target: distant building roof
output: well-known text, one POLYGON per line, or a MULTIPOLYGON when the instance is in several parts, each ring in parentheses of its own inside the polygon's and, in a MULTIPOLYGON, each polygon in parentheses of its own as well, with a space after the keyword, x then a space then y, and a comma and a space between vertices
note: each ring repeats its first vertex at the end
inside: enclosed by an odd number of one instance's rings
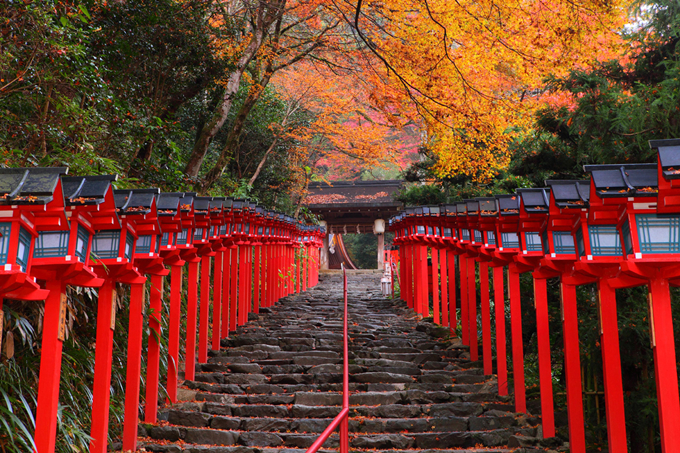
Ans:
POLYGON ((308 188, 309 193, 303 202, 313 213, 321 216, 330 225, 346 225, 353 231, 357 227, 363 232, 371 232, 374 220, 379 218, 386 219, 400 211, 403 207, 402 203, 393 198, 402 187, 404 180, 383 180, 381 181, 346 181, 334 182, 330 185, 324 182, 311 182, 308 188))
POLYGON ((332 186, 324 182, 315 182, 310 184, 308 189, 309 193, 303 203, 311 208, 320 208, 326 206, 333 206, 342 205, 346 207, 350 205, 357 205, 361 207, 388 205, 401 206, 400 202, 394 200, 393 195, 402 188, 403 181, 399 180, 385 180, 381 181, 359 181, 353 182, 349 181, 333 182, 332 186))

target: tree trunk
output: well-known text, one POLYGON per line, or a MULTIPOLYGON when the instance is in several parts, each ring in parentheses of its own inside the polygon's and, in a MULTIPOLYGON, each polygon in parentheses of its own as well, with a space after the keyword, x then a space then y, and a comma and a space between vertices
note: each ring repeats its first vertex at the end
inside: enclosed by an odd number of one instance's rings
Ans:
POLYGON ((251 91, 241 107, 234 121, 234 124, 230 131, 225 144, 214 166, 206 175, 203 185, 203 189, 209 189, 221 177, 234 152, 236 145, 245 125, 248 115, 259 99, 270 80, 273 73, 271 67, 268 67, 259 84, 258 88, 251 91))
POLYGON ((185 173, 189 176, 196 177, 204 160, 213 137, 218 133, 226 120, 232 105, 234 97, 239 88, 242 76, 246 68, 256 54, 263 42, 264 30, 259 29, 255 31, 248 45, 239 59, 235 70, 229 75, 221 102, 209 121, 203 127, 194 146, 191 156, 185 168, 185 173))
POLYGON ((274 148, 278 142, 278 138, 276 138, 265 153, 263 157, 258 165, 255 172, 249 181, 249 185, 252 186, 261 172, 262 169, 268 156, 274 148))

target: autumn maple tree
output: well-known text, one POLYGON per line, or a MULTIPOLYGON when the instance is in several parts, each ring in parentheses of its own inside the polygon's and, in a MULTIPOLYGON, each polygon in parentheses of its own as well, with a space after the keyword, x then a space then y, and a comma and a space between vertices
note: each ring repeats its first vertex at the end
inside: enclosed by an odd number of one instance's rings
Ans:
POLYGON ((416 112, 425 135, 425 144, 439 158, 436 170, 439 176, 466 174, 483 181, 508 164, 508 144, 517 132, 531 126, 532 115, 546 101, 542 97, 542 81, 548 74, 561 75, 574 68, 587 68, 595 62, 617 57, 623 49, 619 32, 626 20, 628 1, 568 0, 503 1, 485 0, 438 0, 392 1, 387 8, 383 1, 359 1, 353 4, 335 2, 338 9, 354 27, 359 38, 378 58, 383 71, 376 69, 373 80, 379 80, 372 95, 376 99, 398 100, 403 112, 416 112))

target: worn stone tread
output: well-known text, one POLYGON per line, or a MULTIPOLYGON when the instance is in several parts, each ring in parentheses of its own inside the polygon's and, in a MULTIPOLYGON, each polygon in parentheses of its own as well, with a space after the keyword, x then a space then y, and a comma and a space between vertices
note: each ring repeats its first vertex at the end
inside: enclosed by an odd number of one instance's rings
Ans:
MULTIPOLYGON (((323 276, 320 285, 302 294, 289 296, 258 315, 250 314, 251 321, 223 341, 221 351, 210 351, 208 363, 198 364, 194 380, 182 383, 183 402, 160 409, 158 426, 140 424, 140 444, 147 452, 196 453, 303 453, 342 409, 342 343, 341 292, 338 275, 323 276)), ((361 274, 350 283, 350 366, 350 449, 380 453, 454 453, 480 451, 502 453, 515 451, 511 446, 540 435, 537 418, 515 413, 511 397, 498 395, 495 376, 485 376, 479 362, 469 362, 469 348, 456 339, 447 338, 447 328, 421 321, 403 302, 384 299, 379 292, 379 274, 361 274)), ((335 432, 325 443, 321 452, 338 451, 338 436, 335 432)))

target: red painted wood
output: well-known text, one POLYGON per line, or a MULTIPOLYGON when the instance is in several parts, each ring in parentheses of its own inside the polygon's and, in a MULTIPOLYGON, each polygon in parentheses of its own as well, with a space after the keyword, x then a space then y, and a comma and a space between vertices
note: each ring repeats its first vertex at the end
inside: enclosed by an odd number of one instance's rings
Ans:
POLYGON ((238 277, 239 271, 238 254, 239 247, 231 248, 231 275, 230 282, 231 286, 230 297, 230 313, 229 330, 232 331, 236 330, 238 322, 238 277))
POLYGON ((609 451, 613 453, 627 452, 627 439, 625 421, 624 400, 623 396, 617 314, 615 290, 610 286, 606 279, 599 279, 598 283, 600 318, 600 332, 603 366, 603 373, 609 446, 609 451))
POLYGON ((534 294, 537 329, 538 355, 539 369, 539 377, 541 404, 541 416, 544 438, 555 437, 554 410, 552 380, 552 371, 549 330, 549 321, 547 295, 547 280, 543 278, 538 278, 534 277, 534 294))
POLYGON ((435 324, 441 324, 440 313, 439 283, 438 254, 436 248, 431 248, 432 276, 433 309, 433 319, 435 324))
POLYGON ((522 317, 520 291, 519 272, 515 270, 513 265, 511 265, 508 272, 508 278, 510 301, 511 334, 512 338, 513 382, 514 380, 515 412, 519 412, 526 413, 526 394, 524 374, 523 346, 522 329, 522 317))
POLYGON ((461 325, 462 341, 464 345, 469 345, 469 332, 468 303, 468 296, 467 292, 469 287, 467 281, 468 274, 467 270, 468 264, 468 258, 464 255, 459 255, 459 266, 460 280, 459 284, 460 288, 460 307, 461 313, 460 318, 461 325))
POLYGON ((158 396, 159 380, 160 346, 158 340, 161 334, 162 304, 164 277, 159 275, 151 275, 151 281, 149 293, 149 304, 151 312, 149 319, 149 328, 147 362, 144 422, 148 423, 156 423, 157 419, 158 396))
POLYGON ((260 277, 261 273, 260 267, 261 255, 261 246, 257 246, 253 248, 253 292, 254 296, 253 301, 253 308, 255 313, 259 314, 260 305, 261 297, 261 281, 260 277))
MULTIPOLYGON (((107 449, 111 372, 112 362, 113 332, 111 328, 112 310, 112 296, 115 284, 112 280, 106 279, 104 284, 99 291, 97 319, 95 359, 95 370, 93 388, 93 397, 90 451, 93 452, 104 453, 107 449)), ((42 355, 46 354, 44 349, 42 355)))
POLYGON ((417 263, 416 246, 412 244, 409 247, 409 254, 411 262, 408 268, 408 286, 411 308, 415 310, 416 308, 416 300, 417 294, 416 289, 417 287, 415 270, 417 269, 417 263))
POLYGON ((508 395, 507 355, 506 344, 505 301, 503 274, 503 267, 498 266, 493 268, 494 290, 494 299, 496 335, 496 350, 497 354, 496 365, 498 380, 498 389, 499 395, 504 396, 508 395))
POLYGON ((55 443, 57 424, 57 413, 59 398, 59 390, 62 356, 62 342, 59 338, 60 310, 60 300, 66 289, 64 283, 60 280, 46 281, 45 289, 49 290, 49 295, 45 302, 45 310, 43 320, 43 337, 41 347, 41 352, 38 393, 36 415, 36 429, 35 442, 38 453, 53 453, 55 449, 55 443))
POLYGON ((301 254, 303 249, 300 248, 298 253, 296 253, 296 293, 300 293, 302 290, 302 279, 304 275, 304 271, 302 269, 303 264, 304 260, 301 254))
POLYGON ((244 249, 245 266, 244 271, 245 275, 243 288, 245 297, 244 298, 244 308, 243 319, 242 321, 244 325, 248 322, 248 315, 252 310, 252 287, 251 283, 252 275, 252 260, 251 256, 252 252, 252 246, 248 245, 244 249))
POLYGON ((428 268, 427 263, 427 246, 419 245, 419 255, 420 259, 419 274, 419 281, 423 283, 420 286, 421 300, 421 304, 419 312, 423 317, 429 317, 430 314, 429 307, 428 268))
POLYGON ((224 257, 224 251, 217 251, 214 261, 213 282, 213 305, 212 328, 212 349, 218 351, 220 350, 221 323, 221 311, 223 303, 222 298, 223 263, 224 257))
POLYGON ((571 453, 586 453, 583 404, 580 356, 578 322, 577 307, 576 286, 561 283, 561 297, 564 353, 568 417, 569 421, 569 439, 571 453))
POLYGON ((211 283, 210 279, 211 265, 211 257, 204 255, 201 260, 200 270, 201 274, 200 283, 200 291, 199 330, 198 353, 198 363, 207 363, 207 356, 209 336, 209 326, 210 296, 211 283))
POLYGON ((447 264, 447 251, 443 249, 439 251, 440 277, 441 275, 441 322, 443 326, 449 326, 449 318, 448 307, 449 303, 448 288, 447 279, 448 275, 447 264))
POLYGON ((230 325, 229 320, 231 299, 230 296, 230 274, 232 254, 232 249, 227 249, 224 253, 223 263, 222 290, 222 310, 221 333, 221 338, 228 338, 230 330, 230 325))
POLYGON ((468 272, 468 316, 470 355, 471 361, 477 361, 479 357, 478 338, 477 307, 476 273, 476 260, 473 258, 468 258, 467 262, 468 272))
POLYGON ((305 291, 308 289, 310 276, 310 264, 311 256, 309 255, 311 252, 311 248, 304 246, 303 251, 308 255, 302 261, 302 267, 303 265, 302 274, 302 290, 305 291))
POLYGON ((413 258, 411 252, 411 245, 406 244, 404 247, 404 256, 403 256, 400 264, 403 268, 404 275, 400 281, 401 286, 400 289, 402 293, 402 298, 406 301, 408 308, 413 308, 412 294, 411 289, 413 282, 411 274, 411 270, 413 263, 413 258))
POLYGON ((454 337, 457 336, 457 319, 456 296, 456 277, 455 254, 453 250, 447 250, 448 260, 448 281, 449 287, 448 291, 449 299, 449 328, 451 333, 454 337))
POLYGON ((264 307, 270 307, 271 287, 271 282, 270 280, 272 263, 271 258, 271 246, 267 243, 264 248, 265 257, 264 259, 262 273, 263 271, 263 293, 264 307))
POLYGON ((188 269, 187 315, 186 313, 187 326, 186 328, 185 373, 185 379, 190 380, 194 380, 195 374, 196 352, 197 321, 198 311, 198 296, 197 292, 198 280, 198 273, 199 261, 189 262, 188 269))
POLYGON ((678 383, 674 334, 673 329, 673 315, 671 309, 671 303, 668 280, 657 278, 651 280, 649 285, 650 295, 650 316, 651 320, 656 383, 660 428, 662 453, 680 452, 680 443, 678 439, 677 429, 680 424, 680 400, 678 390, 678 383))
POLYGON ((168 394, 168 398, 171 403, 177 403, 177 398, 179 359, 180 337, 181 311, 182 277, 182 266, 174 265, 171 268, 171 283, 169 325, 168 340, 168 352, 169 356, 168 361, 167 384, 166 389, 168 394))
POLYGON ((261 259, 260 278, 261 294, 260 299, 263 307, 267 307, 267 295, 266 293, 267 287, 266 283, 267 279, 267 265, 268 267, 267 256, 268 247, 265 243, 261 248, 261 259))
POLYGON ((482 329, 482 340, 483 364, 484 374, 489 375, 493 374, 492 361, 491 327, 490 318, 490 300, 488 262, 479 262, 480 286, 480 299, 481 307, 482 329))
POLYGON ((245 246, 238 246, 238 266, 239 270, 238 275, 238 300, 237 302, 238 310, 237 314, 238 326, 245 324, 244 318, 246 319, 244 315, 246 311, 245 284, 246 269, 245 246))
MULTIPOLYGON (((129 313, 128 338, 124 417, 123 440, 123 451, 135 451, 137 444, 137 434, 140 391, 143 326, 144 284, 137 283, 131 285, 129 313)), ((156 412, 156 407, 146 406, 150 410, 156 412)))

